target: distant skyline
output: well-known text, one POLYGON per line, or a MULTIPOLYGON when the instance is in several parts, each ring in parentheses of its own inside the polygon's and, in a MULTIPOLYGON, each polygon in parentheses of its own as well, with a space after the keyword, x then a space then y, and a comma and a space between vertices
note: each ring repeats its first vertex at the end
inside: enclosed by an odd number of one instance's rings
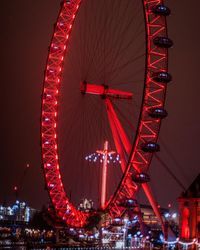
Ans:
MULTIPOLYGON (((53 30, 53 25, 56 21, 60 6, 60 1, 51 0, 35 1, 16 0, 12 1, 4 1, 1 6, 1 56, 1 105, 2 109, 1 120, 1 141, 2 145, 1 156, 0 193, 0 204, 5 202, 10 203, 15 201, 14 186, 19 186, 18 198, 23 201, 27 201, 30 206, 40 208, 49 201, 47 192, 44 188, 45 184, 41 167, 40 142, 40 114, 43 77, 48 50, 53 30), (31 164, 25 174, 26 164, 31 164)), ((169 0, 165 3, 171 8, 172 14, 167 18, 169 37, 174 41, 174 46, 169 52, 169 70, 173 77, 173 82, 169 84, 167 92, 166 106, 169 116, 162 123, 159 142, 162 149, 159 156, 187 189, 199 173, 200 114, 199 110, 200 104, 199 64, 200 52, 199 46, 200 42, 199 17, 200 1, 196 0, 186 1, 175 1, 169 0)), ((165 208, 169 202, 175 205, 176 199, 183 191, 154 157, 150 168, 151 182, 152 189, 159 204, 165 208)))

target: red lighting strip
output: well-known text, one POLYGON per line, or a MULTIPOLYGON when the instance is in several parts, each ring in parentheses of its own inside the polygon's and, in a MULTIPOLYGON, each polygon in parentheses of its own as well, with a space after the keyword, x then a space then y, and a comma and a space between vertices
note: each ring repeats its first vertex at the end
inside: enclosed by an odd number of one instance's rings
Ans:
MULTIPOLYGON (((164 105, 166 90, 166 85, 162 83, 155 82, 152 78, 152 73, 162 71, 167 72, 168 68, 168 50, 164 48, 160 48, 153 44, 153 40, 156 36, 160 36, 167 37, 166 20, 165 16, 157 15, 153 14, 151 10, 155 6, 159 4, 163 4, 162 0, 152 1, 147 0, 143 1, 145 13, 147 36, 147 47, 146 70, 146 75, 143 102, 141 109, 140 121, 138 127, 137 131, 137 135, 131 155, 130 159, 122 180, 115 195, 108 206, 111 214, 114 218, 120 216, 120 210, 115 208, 113 210, 114 205, 119 203, 123 196, 126 197, 126 192, 124 191, 127 187, 127 180, 132 173, 133 169, 140 169, 143 171, 147 171, 151 162, 152 157, 152 153, 143 152, 141 148, 142 143, 150 141, 153 142, 157 142, 160 126, 161 120, 150 117, 148 112, 151 108, 156 107, 163 107, 164 105)), ((153 197, 150 190, 146 194, 151 203, 153 197)), ((160 219, 159 212, 156 206, 156 203, 154 203, 154 210, 160 219)))
POLYGON ((47 188, 52 202, 58 216, 72 226, 83 226, 86 222, 88 214, 79 212, 69 201, 68 197, 66 195, 61 178, 59 166, 59 158, 57 148, 58 148, 57 135, 57 125, 58 99, 64 58, 66 53, 68 42, 75 17, 77 13, 81 0, 71 0, 70 2, 64 1, 63 2, 55 28, 51 43, 46 67, 43 93, 42 100, 41 132, 42 138, 42 153, 43 165, 47 188))
POLYGON ((80 88, 80 89, 82 93, 86 93, 91 94, 104 96, 116 98, 121 99, 132 99, 133 94, 132 93, 119 90, 116 90, 105 87, 107 86, 101 85, 91 84, 82 82, 80 88))
MULTIPOLYGON (((64 189, 60 174, 59 163, 57 133, 57 127, 58 98, 60 87, 63 63, 67 49, 68 43, 73 25, 81 0, 62 1, 63 2, 55 28, 49 51, 44 80, 44 86, 42 98, 41 131, 42 155, 44 173, 48 192, 57 214, 61 218, 70 226, 79 227, 84 226, 89 215, 79 211, 70 203, 64 189)), ((120 208, 120 201, 126 197, 129 190, 128 185, 128 179, 132 173, 133 169, 140 169, 146 171, 149 167, 152 157, 152 153, 144 153, 141 149, 142 142, 151 141, 156 142, 157 140, 160 127, 160 120, 151 118, 148 112, 152 107, 163 107, 165 98, 166 87, 165 84, 155 82, 152 78, 152 73, 160 71, 167 71, 168 54, 167 49, 160 48, 154 45, 153 40, 156 36, 167 36, 166 23, 165 17, 153 14, 151 10, 155 6, 164 2, 161 0, 143 0, 147 37, 146 71, 145 86, 143 102, 141 109, 140 121, 137 130, 137 134, 129 163, 124 173, 124 176, 116 192, 106 207, 112 217, 120 216, 122 212, 120 208)), ((119 95, 113 89, 110 94, 115 95, 119 95)), ((98 90, 100 94, 102 90, 98 90)), ((152 196, 150 193, 150 200, 152 196)), ((122 95, 125 93, 119 93, 122 95)))
MULTIPOLYGON (((105 102, 107 106, 107 111, 111 128, 113 135, 114 141, 116 141, 114 137, 119 136, 127 154, 128 155, 130 155, 131 151, 131 144, 115 112, 114 108, 110 99, 106 98, 105 102), (113 126, 116 126, 115 130, 114 131, 113 126)), ((158 219, 159 219, 164 231, 164 223, 158 208, 158 205, 153 195, 149 185, 145 183, 141 185, 153 209, 158 219)), ((126 185, 123 187, 127 189, 125 191, 124 189, 125 198, 133 198, 135 194, 138 189, 137 185, 131 180, 131 175, 127 178, 126 185)), ((141 170, 136 163, 132 166, 137 167, 135 170, 141 174, 141 170)), ((122 146, 115 143, 117 148, 121 147, 120 148, 120 153, 122 150, 122 146)), ((140 152, 139 154, 144 161, 148 164, 148 162, 144 159, 142 154, 140 152)), ((122 165, 122 169, 123 173, 125 171, 124 164, 122 165)), ((144 125, 149 129, 149 128, 144 121, 144 125)), ((151 133, 155 135, 154 131, 150 130, 151 133)), ((121 208, 121 214, 122 212, 123 208, 121 208)), ((146 122, 147 125, 150 122, 146 122)))

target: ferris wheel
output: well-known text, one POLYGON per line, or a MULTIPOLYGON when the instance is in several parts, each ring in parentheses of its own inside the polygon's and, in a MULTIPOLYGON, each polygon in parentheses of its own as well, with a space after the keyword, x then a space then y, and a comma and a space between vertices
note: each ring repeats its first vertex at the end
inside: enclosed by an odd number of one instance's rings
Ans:
POLYGON ((159 151, 161 146, 157 143, 161 122, 167 115, 164 105, 167 85, 172 78, 168 71, 168 50, 173 44, 172 40, 168 38, 167 31, 166 17, 170 14, 170 9, 164 5, 163 0, 114 0, 99 1, 89 0, 63 0, 51 42, 45 72, 42 100, 41 129, 42 157, 44 174, 46 185, 50 198, 58 216, 70 226, 81 227, 86 224, 90 214, 77 209, 69 194, 75 189, 75 194, 82 191, 87 183, 89 187, 85 188, 85 192, 98 191, 93 186, 96 174, 99 170, 86 166, 85 156, 100 145, 104 139, 109 141, 112 149, 116 151, 120 158, 120 165, 119 169, 113 168, 111 176, 115 177, 115 185, 111 185, 111 190, 102 209, 108 212, 112 218, 120 217, 127 208, 135 205, 134 201, 139 188, 143 189, 157 217, 162 221, 156 201, 153 196, 149 184, 150 178, 148 172, 153 154, 159 151), (67 181, 63 184, 65 177, 67 181))

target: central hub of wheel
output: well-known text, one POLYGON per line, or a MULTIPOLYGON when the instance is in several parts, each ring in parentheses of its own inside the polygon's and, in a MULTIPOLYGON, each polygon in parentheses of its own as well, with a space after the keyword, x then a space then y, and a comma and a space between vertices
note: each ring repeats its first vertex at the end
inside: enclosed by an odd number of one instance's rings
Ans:
POLYGON ((129 92, 119 90, 115 90, 108 87, 108 85, 103 85, 105 84, 99 85, 88 83, 85 81, 84 81, 80 83, 80 90, 82 94, 88 94, 99 95, 105 98, 108 97, 110 97, 118 99, 132 99, 133 94, 129 92))

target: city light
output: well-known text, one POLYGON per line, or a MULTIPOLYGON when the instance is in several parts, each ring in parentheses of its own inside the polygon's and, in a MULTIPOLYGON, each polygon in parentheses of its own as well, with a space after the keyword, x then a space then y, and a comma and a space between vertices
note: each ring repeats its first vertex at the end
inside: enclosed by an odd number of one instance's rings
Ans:
POLYGON ((27 206, 25 202, 20 202, 19 200, 15 200, 17 201, 11 206, 6 207, 1 205, 0 208, 0 220, 8 221, 11 220, 22 222, 26 222, 26 223, 30 222, 30 220, 33 216, 36 211, 36 210, 27 206))
MULTIPOLYGON (((85 161, 86 160, 90 162, 97 163, 103 163, 103 161, 105 157, 105 156, 100 153, 94 152, 96 153, 89 154, 89 155, 85 157, 85 161)), ((119 154, 115 153, 111 153, 113 152, 109 153, 108 154, 108 158, 107 163, 109 164, 114 163, 119 164, 121 163, 119 154)))
POLYGON ((177 218, 177 213, 173 213, 172 216, 173 219, 177 218))

